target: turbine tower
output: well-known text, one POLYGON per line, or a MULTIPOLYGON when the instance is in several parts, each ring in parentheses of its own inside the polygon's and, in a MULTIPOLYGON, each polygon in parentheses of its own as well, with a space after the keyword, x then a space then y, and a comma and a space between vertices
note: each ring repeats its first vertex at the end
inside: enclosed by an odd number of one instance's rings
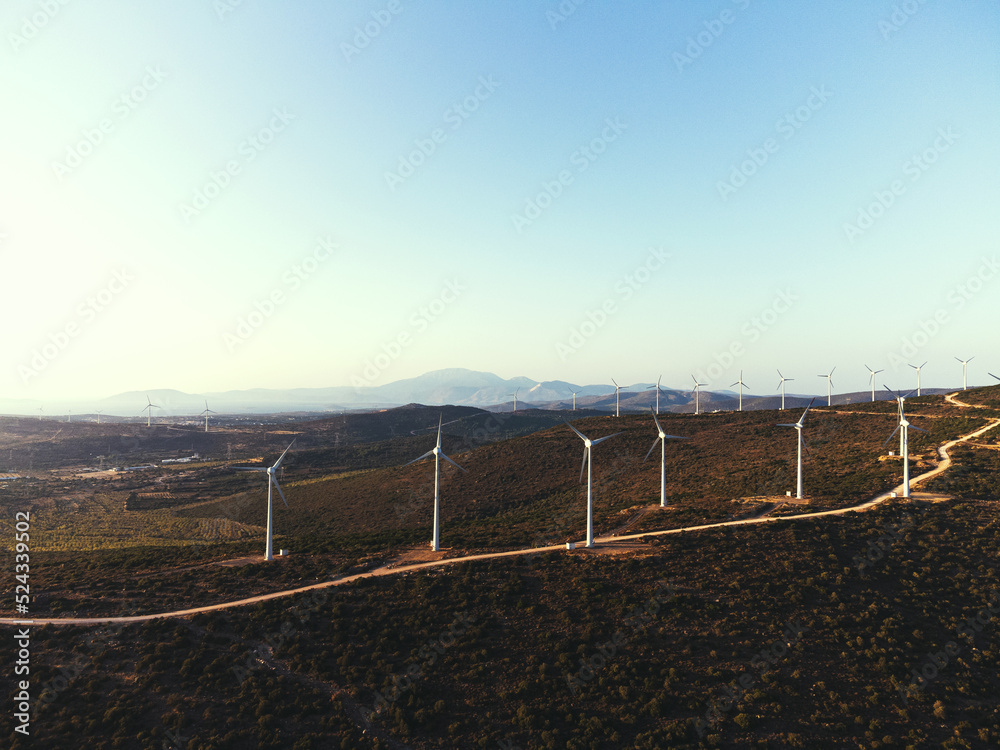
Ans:
POLYGON ((593 538, 593 510, 592 477, 592 448, 598 444, 622 433, 620 432, 594 440, 590 439, 566 421, 567 426, 583 440, 584 446, 583 461, 581 467, 580 482, 583 478, 584 464, 587 470, 587 531, 586 548, 594 547, 593 538))
POLYGON ((865 364, 866 369, 870 372, 871 378, 870 376, 872 394, 871 398, 872 402, 875 402, 875 375, 885 370, 873 370, 865 364))
POLYGON ((97 410, 97 424, 100 425, 101 423, 101 418, 102 410, 97 410))
POLYGON ((612 381, 615 386, 616 408, 616 418, 619 417, 619 393, 620 387, 612 377, 612 381))
POLYGON ((781 410, 785 410, 785 382, 788 381, 795 380, 792 378, 787 378, 782 375, 779 370, 777 370, 780 380, 779 386, 781 390, 782 398, 781 406, 781 410))
POLYGON ((198 416, 204 416, 205 422, 205 433, 209 432, 209 413, 218 413, 213 410, 209 409, 207 405, 207 399, 205 402, 205 410, 198 416))
POLYGON ((147 393, 147 406, 143 410, 147 411, 147 427, 151 427, 151 408, 163 408, 156 405, 152 404, 147 393))
POLYGON ((898 403, 898 414, 899 422, 895 430, 890 435, 883 444, 883 448, 895 435, 898 430, 901 435, 901 448, 900 453, 903 464, 903 498, 910 498, 910 477, 908 443, 908 432, 910 428, 924 432, 928 431, 913 425, 906 419, 904 405, 905 398, 912 394, 901 395, 897 393, 893 392, 896 396, 898 403))
POLYGON ((707 384, 702 384, 698 382, 696 378, 692 374, 692 378, 695 384, 694 392, 695 400, 695 415, 698 415, 700 412, 700 407, 699 388, 707 384))
POLYGON ((287 509, 287 502, 275 475, 295 441, 294 440, 271 467, 232 467, 236 470, 241 471, 265 472, 268 476, 268 491, 266 537, 265 559, 269 561, 273 560, 273 490, 276 489, 287 509))
POLYGON ((740 379, 736 382, 730 386, 740 385, 739 396, 739 411, 742 411, 742 392, 745 384, 742 380, 742 369, 740 372, 740 379))
POLYGON ((803 499, 803 454, 804 440, 803 436, 804 422, 805 418, 815 399, 813 399, 807 407, 798 421, 793 424, 780 424, 776 426, 792 427, 797 430, 797 480, 796 499, 803 499))
POLYGON ((917 378, 917 391, 916 391, 918 398, 921 394, 921 371, 923 367, 927 364, 927 360, 919 366, 915 366, 911 364, 909 366, 916 370, 917 378))
POLYGON ((832 375, 836 368, 835 366, 828 375, 820 375, 817 377, 827 378, 828 382, 828 406, 832 406, 832 375))
POLYGON ((40 406, 38 409, 39 413, 38 420, 42 422, 43 414, 43 408, 40 406))
POLYGON ((658 421, 657 415, 654 412, 654 420, 658 432, 658 436, 655 440, 645 458, 644 461, 648 459, 653 450, 655 449, 657 442, 661 442, 661 480, 660 484, 661 494, 661 498, 660 507, 666 507, 665 496, 665 439, 688 439, 685 437, 665 434, 662 427, 658 421))
POLYGON ((656 389, 656 403, 655 412, 658 416, 659 412, 659 394, 661 390, 660 385, 662 375, 658 377, 656 385, 647 387, 647 389, 656 389))
POLYGON ((513 398, 513 413, 516 413, 517 407, 517 393, 519 392, 519 388, 517 388, 514 393, 507 395, 513 398))
POLYGON ((577 396, 579 392, 570 392, 572 393, 573 401, 573 406, 572 410, 575 411, 576 409, 576 396, 577 396))
POLYGON ((443 458, 457 468, 467 473, 467 470, 460 466, 444 453, 441 447, 441 433, 443 414, 439 418, 439 424, 435 448, 404 465, 409 466, 433 455, 435 463, 435 483, 434 498, 433 527, 431 548, 434 552, 439 551, 439 476, 440 472, 439 459, 443 458))
POLYGON ((967 365, 975 357, 971 357, 967 360, 962 360, 956 357, 955 359, 963 364, 963 390, 967 390, 967 365))

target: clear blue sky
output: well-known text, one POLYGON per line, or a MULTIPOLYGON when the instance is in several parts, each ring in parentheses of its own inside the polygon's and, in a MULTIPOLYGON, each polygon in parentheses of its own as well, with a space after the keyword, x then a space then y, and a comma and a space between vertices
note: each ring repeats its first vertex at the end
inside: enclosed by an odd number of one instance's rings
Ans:
POLYGON ((958 357, 971 357, 970 382, 985 383, 1000 367, 995 331, 1000 314, 1000 211, 1000 11, 995 1, 790 3, 755 0, 626 4, 606 2, 259 2, 72 2, 47 11, 37 2, 10 0, 0 11, 0 233, 5 331, 0 389, 8 399, 96 398, 131 389, 176 388, 192 392, 238 388, 348 385, 382 354, 366 381, 377 385, 446 366, 581 383, 656 381, 683 388, 697 371, 715 388, 727 388, 742 371, 752 393, 772 393, 780 367, 796 392, 826 391, 816 375, 836 366, 836 391, 866 388, 870 364, 891 387, 910 384, 913 364, 925 361, 924 385, 960 384, 958 357))

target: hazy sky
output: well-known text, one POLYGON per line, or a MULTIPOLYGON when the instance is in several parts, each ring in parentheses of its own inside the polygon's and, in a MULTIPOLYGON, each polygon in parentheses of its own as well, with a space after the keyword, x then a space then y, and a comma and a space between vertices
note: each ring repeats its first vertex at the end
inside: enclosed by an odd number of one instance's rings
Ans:
POLYGON ((774 393, 779 367, 795 392, 826 392, 818 375, 835 366, 836 391, 866 388, 869 364, 892 387, 916 380, 907 364, 924 362, 924 385, 960 385, 960 357, 974 356, 969 383, 986 383, 1000 367, 995 328, 1000 316, 1000 178, 1000 10, 995 2, 770 2, 759 0, 700 2, 295 2, 183 0, 139 3, 8 0, 0 9, 0 240, 5 330, 0 389, 6 399, 100 397, 131 389, 177 388, 191 392, 243 388, 381 384, 446 366, 581 383, 655 381, 684 388, 696 372, 712 387, 727 388, 743 372, 751 393, 774 393))

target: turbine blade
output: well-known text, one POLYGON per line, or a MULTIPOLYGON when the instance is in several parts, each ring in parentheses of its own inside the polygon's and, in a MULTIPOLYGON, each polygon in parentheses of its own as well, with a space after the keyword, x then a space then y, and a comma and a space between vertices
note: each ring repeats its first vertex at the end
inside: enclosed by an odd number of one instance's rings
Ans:
POLYGON ((655 413, 653 413, 654 421, 656 425, 659 434, 662 434, 663 432, 662 428, 655 413))
POLYGON ((677 439, 684 440, 689 439, 691 438, 685 436, 667 435, 662 436, 666 439, 677 439))
POLYGON ((989 375, 999 381, 1000 381, 1000 376, 998 376, 992 373, 988 373, 989 375))
POLYGON ((426 458, 431 457, 434 455, 433 449, 419 457, 403 465, 404 467, 418 462, 426 458))
POLYGON ((270 479, 282 500, 286 508, 289 508, 287 501, 277 480, 271 474, 270 479))
POLYGON ((589 439, 584 435, 571 424, 567 421, 566 423, 568 427, 582 439, 585 441, 589 439))
POLYGON ((622 432, 618 432, 613 434, 591 441, 591 445, 594 446, 616 436, 622 434, 622 432))
POLYGON ((466 473, 468 471, 459 465, 449 457, 443 453, 440 453, 441 457, 443 458, 457 468, 466 473))
POLYGON ((660 440, 660 439, 659 435, 654 441, 650 449, 647 453, 644 459, 644 461, 648 459, 649 455, 651 455, 657 444, 660 440))
POLYGON ((929 433, 929 431, 925 429, 915 426, 917 425, 910 424, 908 428, 909 429, 915 430, 926 433, 929 433))
POLYGON ((587 464, 588 454, 588 450, 586 445, 583 450, 583 454, 581 466, 580 477, 579 481, 582 483, 585 469, 587 464))
POLYGON ((239 471, 247 471, 262 472, 266 472, 268 468, 260 467, 261 468, 255 467, 229 467, 234 470, 239 471))
POLYGON ((274 470, 275 469, 279 468, 282 462, 296 440, 293 439, 292 443, 287 447, 273 466, 274 470))
POLYGON ((883 444, 882 447, 883 448, 890 442, 899 430, 901 426, 897 426, 896 428, 890 435, 883 444))

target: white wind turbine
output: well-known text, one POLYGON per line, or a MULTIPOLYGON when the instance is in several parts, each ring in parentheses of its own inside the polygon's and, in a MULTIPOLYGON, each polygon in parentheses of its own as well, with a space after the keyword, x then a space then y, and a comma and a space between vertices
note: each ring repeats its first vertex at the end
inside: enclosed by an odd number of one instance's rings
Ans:
POLYGON ((665 434, 662 427, 658 421, 656 414, 654 413, 654 421, 657 427, 658 435, 651 447, 644 460, 647 460, 656 446, 657 442, 661 442, 661 500, 660 507, 666 507, 665 496, 665 439, 687 439, 689 438, 678 436, 665 434))
POLYGON ((866 369, 870 372, 871 388, 871 399, 873 403, 876 399, 875 398, 875 375, 885 370, 873 370, 865 364, 866 369))
POLYGON ((577 396, 579 392, 570 392, 572 393, 573 401, 573 405, 572 410, 575 411, 576 409, 576 396, 577 396))
POLYGON ((612 377, 612 381, 615 386, 616 408, 616 417, 620 416, 619 415, 619 393, 620 387, 612 377))
POLYGON ((42 422, 43 414, 43 407, 40 406, 38 409, 39 413, 38 420, 42 422))
POLYGON ((915 366, 911 364, 909 366, 916 370, 917 378, 917 391, 916 391, 918 398, 921 394, 921 371, 923 367, 927 364, 927 360, 919 366, 915 366))
POLYGON ((101 418, 102 410, 97 410, 97 424, 100 425, 101 423, 101 418))
POLYGON ((696 378, 692 374, 692 378, 695 384, 694 392, 696 405, 695 412, 697 416, 700 412, 700 407, 699 388, 707 384, 702 384, 698 382, 696 378))
POLYGON ((894 392, 898 402, 898 414, 899 422, 895 430, 890 435, 883 444, 883 449, 899 430, 901 435, 901 445, 900 454, 903 465, 903 498, 910 498, 910 474, 908 444, 908 432, 910 428, 924 432, 928 431, 913 425, 906 419, 904 405, 905 398, 912 394, 901 395, 894 392))
POLYGON ((507 395, 513 398, 513 413, 516 413, 517 407, 517 395, 519 391, 519 388, 517 388, 514 393, 507 395))
POLYGON ((287 509, 288 505, 281 488, 275 475, 295 441, 294 440, 271 467, 232 467, 236 470, 242 471, 265 472, 268 476, 268 490, 266 536, 265 560, 269 561, 273 560, 273 490, 276 489, 287 509))
POLYGON ((433 456, 435 461, 435 481, 434 500, 433 527, 431 547, 434 552, 439 551, 439 459, 443 458, 457 468, 466 473, 468 472, 444 453, 441 447, 441 431, 443 414, 439 418, 439 424, 435 448, 404 465, 407 466, 433 456))
POLYGON ((781 410, 785 410, 785 382, 795 380, 792 378, 787 378, 782 375, 779 370, 777 370, 780 380, 779 386, 781 390, 782 398, 781 406, 781 410))
POLYGON ((583 462, 581 466, 580 482, 583 478, 584 464, 587 470, 587 531, 586 548, 593 548, 593 506, 592 483, 592 448, 598 444, 620 434, 620 432, 594 440, 588 438, 571 424, 566 422, 567 426, 584 441, 583 462))
POLYGON ((731 387, 736 385, 740 385, 739 394, 739 411, 742 411, 742 392, 745 384, 742 380, 742 369, 740 372, 740 379, 736 382, 732 384, 731 383, 731 387))
POLYGON ((151 423, 151 408, 163 408, 156 405, 152 404, 147 393, 147 406, 142 409, 147 412, 147 427, 150 427, 151 423))
POLYGON ((969 362, 971 362, 974 357, 971 357, 967 360, 962 360, 956 357, 954 358, 963 364, 963 390, 967 390, 967 366, 969 362))
POLYGON ((836 368, 835 366, 828 375, 820 375, 817 377, 826 378, 828 381, 828 406, 832 406, 832 375, 836 368))
POLYGON ((656 385, 647 387, 647 389, 656 389, 656 403, 655 412, 658 416, 659 412, 659 395, 661 390, 660 385, 662 375, 658 377, 656 385))
POLYGON ((803 499, 803 455, 804 439, 803 435, 804 423, 805 418, 815 399, 813 399, 807 407, 797 422, 793 424, 780 424, 776 426, 792 427, 797 430, 797 480, 796 499, 803 499))
POLYGON ((205 410, 198 416, 204 416, 205 422, 205 433, 209 432, 209 413, 218 413, 213 410, 209 409, 207 405, 207 399, 205 402, 205 410))

